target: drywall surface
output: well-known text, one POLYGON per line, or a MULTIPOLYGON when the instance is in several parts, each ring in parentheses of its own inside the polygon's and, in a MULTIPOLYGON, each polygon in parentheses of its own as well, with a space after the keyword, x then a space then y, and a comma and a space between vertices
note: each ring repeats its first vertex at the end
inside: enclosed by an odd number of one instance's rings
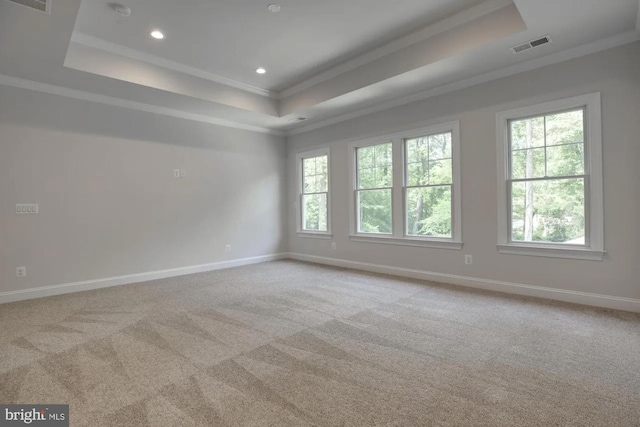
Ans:
POLYGON ((289 250, 293 253, 490 280, 636 299, 640 299, 640 190, 640 43, 635 43, 384 111, 291 137, 288 141, 289 195, 289 250), (603 262, 501 254, 497 250, 496 112, 594 92, 601 92, 604 161, 605 233, 606 256, 603 262), (461 130, 462 213, 464 247, 461 251, 354 242, 349 239, 349 199, 353 194, 348 178, 348 142, 373 136, 459 119, 461 130), (298 199, 295 171, 295 153, 330 145, 331 153, 331 188, 333 241, 296 236, 296 211, 293 205, 298 199), (473 254, 473 265, 464 265, 464 254, 473 254), (336 242, 336 250, 331 249, 331 242, 336 242))
POLYGON ((26 289, 256 257, 285 251, 286 217, 285 204, 286 156, 284 139, 280 137, 221 127, 0 85, 0 293, 26 289), (16 203, 39 203, 39 215, 16 215, 16 203), (27 266, 27 277, 16 278, 17 266, 27 266), (174 178, 173 169, 184 170, 186 177, 174 178), (231 252, 225 252, 226 245, 231 245, 231 252))

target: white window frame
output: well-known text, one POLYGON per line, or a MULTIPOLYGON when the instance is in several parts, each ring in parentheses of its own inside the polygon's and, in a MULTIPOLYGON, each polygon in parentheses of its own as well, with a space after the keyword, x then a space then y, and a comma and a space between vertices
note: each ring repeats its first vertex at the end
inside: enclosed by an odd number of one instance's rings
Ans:
POLYGON ((499 253, 602 261, 604 256, 604 214, 601 117, 601 97, 599 92, 500 112, 496 116, 497 145, 498 209, 498 248, 499 253), (585 108, 585 130, 584 141, 585 163, 585 208, 586 212, 585 231, 585 245, 539 242, 519 242, 511 241, 511 219, 509 213, 510 202, 508 193, 510 144, 508 131, 509 121, 530 117, 541 116, 579 108, 585 108))
POLYGON ((393 245, 461 250, 463 245, 462 238, 461 185, 460 146, 460 128, 458 120, 446 123, 398 132, 358 141, 350 142, 349 147, 349 177, 351 194, 349 198, 349 224, 350 240, 357 242, 388 244, 393 245), (420 137, 437 134, 451 132, 452 140, 452 238, 446 238, 411 236, 406 235, 407 214, 405 210, 406 205, 405 192, 405 140, 420 137), (357 231, 358 212, 356 212, 357 206, 357 180, 356 149, 375 145, 392 142, 392 156, 393 178, 391 195, 392 205, 392 233, 388 235, 371 233, 361 233, 357 231))
POLYGON ((297 237, 310 238, 331 239, 333 235, 331 229, 332 222, 331 218, 332 214, 331 205, 331 162, 330 149, 329 146, 309 151, 301 152, 296 154, 296 165, 297 191, 298 195, 296 204, 297 230, 297 237), (302 224, 303 222, 302 217, 303 211, 302 207, 303 189, 303 170, 302 165, 304 159, 317 157, 327 155, 327 169, 328 173, 327 180, 327 231, 322 231, 302 230, 302 224))

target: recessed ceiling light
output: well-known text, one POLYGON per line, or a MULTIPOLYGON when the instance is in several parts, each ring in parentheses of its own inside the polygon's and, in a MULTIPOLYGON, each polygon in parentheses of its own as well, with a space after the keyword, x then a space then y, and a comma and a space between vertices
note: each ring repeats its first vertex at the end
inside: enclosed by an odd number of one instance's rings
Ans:
POLYGON ((264 74, 266 73, 266 69, 261 67, 256 69, 256 73, 260 74, 264 74))
POLYGON ((269 4, 268 7, 268 11, 272 13, 277 13, 281 11, 281 6, 278 4, 269 4))
POLYGON ((159 40, 164 39, 164 35, 161 31, 157 30, 155 30, 150 33, 150 34, 154 39, 158 39, 159 40))

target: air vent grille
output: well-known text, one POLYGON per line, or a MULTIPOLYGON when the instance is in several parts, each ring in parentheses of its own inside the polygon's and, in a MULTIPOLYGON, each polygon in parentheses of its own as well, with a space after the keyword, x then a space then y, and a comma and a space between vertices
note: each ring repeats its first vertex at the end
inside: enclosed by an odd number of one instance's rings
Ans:
POLYGON ((516 54, 527 50, 547 44, 551 42, 550 36, 546 36, 541 38, 537 39, 515 46, 511 47, 512 52, 516 54))
POLYGON ((533 47, 537 47, 541 45, 549 43, 550 41, 549 37, 546 36, 541 38, 530 42, 531 46, 533 47))
POLYGON ((8 1, 35 9, 42 12, 50 13, 50 4, 51 0, 8 0, 8 1))

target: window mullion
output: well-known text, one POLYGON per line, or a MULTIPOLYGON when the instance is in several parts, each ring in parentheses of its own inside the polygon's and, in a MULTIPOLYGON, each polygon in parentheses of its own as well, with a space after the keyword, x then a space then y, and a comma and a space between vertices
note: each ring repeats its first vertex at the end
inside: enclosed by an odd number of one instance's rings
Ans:
POLYGON ((404 183, 405 171, 404 158, 405 160, 404 149, 404 140, 400 137, 392 139, 392 163, 393 171, 392 194, 392 235, 397 238, 402 238, 404 234, 406 215, 404 207, 404 193, 403 189, 404 183))

